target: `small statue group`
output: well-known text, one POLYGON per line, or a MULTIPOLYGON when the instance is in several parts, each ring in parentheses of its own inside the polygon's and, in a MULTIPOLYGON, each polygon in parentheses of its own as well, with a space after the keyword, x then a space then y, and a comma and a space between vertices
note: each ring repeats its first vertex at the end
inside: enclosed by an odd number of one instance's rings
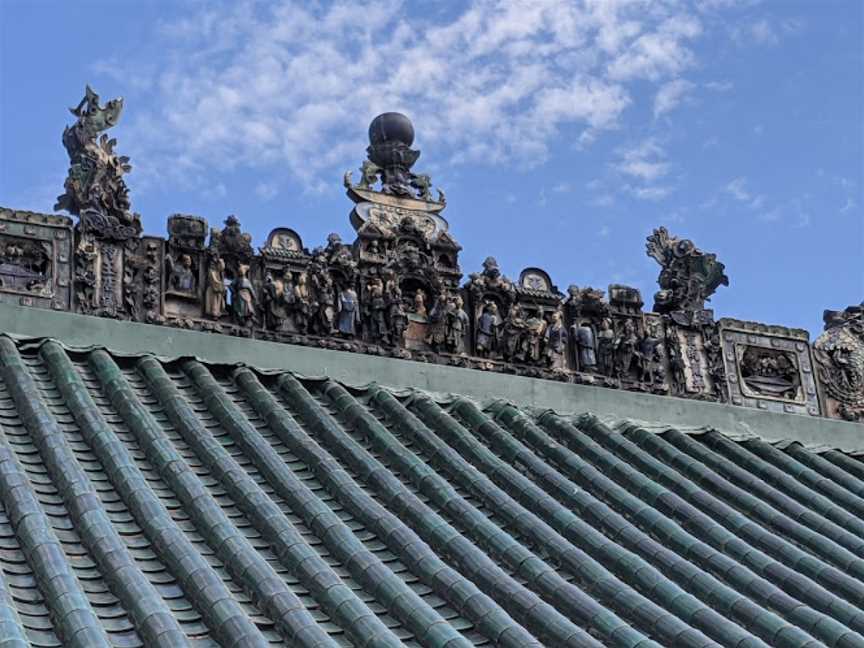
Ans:
POLYGON ((506 318, 501 319, 499 306, 495 301, 489 300, 483 305, 482 311, 476 323, 475 336, 475 352, 479 357, 488 358, 500 355, 506 362, 517 362, 527 364, 544 364, 552 370, 564 370, 567 366, 567 353, 569 334, 559 311, 553 311, 546 322, 541 313, 526 313, 519 303, 513 304, 506 318))
POLYGON ((428 331, 425 342, 436 352, 443 350, 454 354, 461 355, 465 353, 465 336, 467 332, 469 323, 468 315, 464 310, 464 302, 461 296, 456 296, 442 294, 437 297, 428 318, 428 331))
MULTIPOLYGON (((403 294, 393 274, 388 272, 384 277, 375 277, 367 283, 362 307, 364 332, 368 341, 378 344, 403 346, 405 333, 408 327, 408 313, 403 302, 403 294)), ((418 289, 414 299, 417 304, 416 295, 420 295, 425 313, 425 297, 421 294, 422 290, 418 289)))
POLYGON ((653 384, 658 378, 658 373, 661 368, 659 351, 661 343, 654 326, 647 324, 641 336, 638 334, 635 320, 627 318, 617 333, 611 319, 605 317, 600 320, 596 335, 590 323, 582 322, 573 326, 573 331, 577 347, 578 370, 591 373, 596 372, 606 376, 626 380, 634 379, 642 383, 653 384))
POLYGON ((291 271, 286 269, 281 277, 267 273, 262 290, 262 306, 265 328, 278 331, 283 329, 285 321, 292 315, 296 301, 295 288, 291 271))

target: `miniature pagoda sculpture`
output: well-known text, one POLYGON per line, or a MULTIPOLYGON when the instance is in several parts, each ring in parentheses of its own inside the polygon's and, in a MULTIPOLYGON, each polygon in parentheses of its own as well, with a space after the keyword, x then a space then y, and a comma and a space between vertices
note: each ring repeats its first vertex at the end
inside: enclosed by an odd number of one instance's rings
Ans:
POLYGON ((648 255, 654 258, 663 267, 658 280, 661 290, 655 294, 654 312, 667 313, 675 311, 699 311, 705 309, 705 303, 720 285, 729 286, 729 279, 724 273, 725 266, 717 260, 715 254, 701 252, 690 239, 680 239, 670 235, 666 228, 661 227, 654 230, 647 240, 646 248, 648 255))
POLYGON ((118 155, 113 151, 117 141, 103 132, 117 124, 123 108, 123 98, 112 99, 101 107, 99 96, 87 85, 84 97, 78 106, 69 110, 77 117, 76 123, 64 129, 62 140, 70 159, 70 166, 65 184, 65 193, 59 197, 54 209, 62 209, 79 217, 81 229, 108 239, 123 240, 138 236, 141 232, 140 216, 132 212, 128 191, 122 176, 131 170, 128 157, 118 155))
POLYGON ((824 314, 825 330, 813 345, 818 374, 822 385, 829 415, 836 416, 852 421, 864 421, 864 301, 859 305, 849 307, 842 311, 834 311, 826 310, 824 314))
POLYGON ((351 215, 351 222, 358 230, 366 223, 373 223, 386 232, 392 230, 407 216, 430 238, 446 231, 448 227, 447 223, 439 214, 445 207, 443 191, 438 188, 438 200, 433 200, 431 192, 432 184, 429 175, 413 173, 412 168, 421 153, 411 147, 414 140, 414 128, 408 117, 399 113, 389 112, 380 115, 371 122, 369 129, 368 159, 362 163, 360 182, 353 184, 351 171, 346 172, 343 180, 349 196, 357 205, 351 215))

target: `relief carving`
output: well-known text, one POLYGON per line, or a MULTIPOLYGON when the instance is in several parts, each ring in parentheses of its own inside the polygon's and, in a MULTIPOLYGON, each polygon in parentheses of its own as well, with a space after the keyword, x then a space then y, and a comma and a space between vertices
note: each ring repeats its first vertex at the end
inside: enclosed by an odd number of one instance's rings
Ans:
POLYGON ((825 330, 813 345, 819 380, 824 396, 828 415, 851 421, 864 421, 864 301, 861 305, 847 307, 844 311, 824 311, 825 330))

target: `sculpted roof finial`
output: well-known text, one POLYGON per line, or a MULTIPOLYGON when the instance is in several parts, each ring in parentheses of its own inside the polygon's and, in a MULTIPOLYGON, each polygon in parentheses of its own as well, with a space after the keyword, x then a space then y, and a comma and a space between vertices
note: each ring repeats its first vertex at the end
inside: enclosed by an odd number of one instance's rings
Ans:
POLYGON ((109 139, 104 132, 118 123, 124 104, 122 97, 111 100, 101 106, 99 95, 86 85, 84 98, 70 111, 77 119, 76 123, 64 129, 62 140, 70 159, 70 167, 64 187, 66 192, 58 198, 54 210, 63 209, 74 215, 78 215, 82 229, 107 238, 122 240, 139 235, 141 231, 140 216, 132 212, 127 187, 122 176, 132 170, 128 157, 114 153, 115 139, 109 139))

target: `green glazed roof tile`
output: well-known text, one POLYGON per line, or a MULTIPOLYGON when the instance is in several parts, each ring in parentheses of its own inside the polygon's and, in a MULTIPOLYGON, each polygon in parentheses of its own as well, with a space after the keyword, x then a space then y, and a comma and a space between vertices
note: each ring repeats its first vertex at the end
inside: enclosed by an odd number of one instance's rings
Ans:
POLYGON ((330 380, 150 357, 124 357, 102 350, 70 351, 54 340, 35 345, 0 337, 0 646, 72 646, 289 645, 309 648, 418 646, 593 647, 864 648, 864 462, 853 454, 727 437, 716 431, 698 434, 622 421, 610 426, 593 417, 530 411, 500 400, 483 407, 466 398, 388 390, 386 381, 359 390, 330 380))

